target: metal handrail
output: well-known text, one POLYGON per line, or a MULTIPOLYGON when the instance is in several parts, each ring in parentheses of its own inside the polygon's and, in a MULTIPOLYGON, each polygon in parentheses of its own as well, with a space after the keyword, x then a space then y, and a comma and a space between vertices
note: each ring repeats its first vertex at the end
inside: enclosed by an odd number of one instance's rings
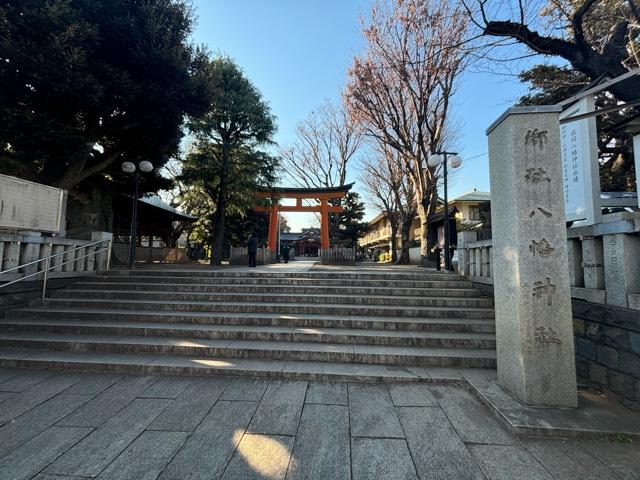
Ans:
POLYGON ((0 272, 0 275, 32 265, 46 262, 43 269, 8 282, 0 284, 0 289, 19 282, 31 277, 43 274, 42 300, 46 297, 46 290, 49 270, 71 263, 73 263, 88 257, 97 255, 99 253, 106 251, 108 252, 106 269, 109 270, 111 261, 112 240, 107 239, 103 239, 83 245, 55 254, 8 269, 0 272), (108 242, 108 246, 99 250, 94 251, 80 257, 75 257, 72 259, 53 265, 50 264, 52 258, 68 254, 71 252, 93 246, 104 242, 108 242))

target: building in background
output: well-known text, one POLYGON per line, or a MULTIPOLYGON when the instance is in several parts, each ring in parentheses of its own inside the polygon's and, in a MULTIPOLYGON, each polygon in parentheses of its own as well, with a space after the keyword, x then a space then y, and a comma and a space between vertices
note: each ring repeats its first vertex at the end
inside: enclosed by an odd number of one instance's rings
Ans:
MULTIPOLYGON (((490 192, 481 191, 473 189, 449 201, 449 219, 465 229, 474 228, 481 230, 490 229, 490 192)), ((359 246, 373 252, 375 257, 381 253, 389 252, 391 248, 391 227, 386 213, 380 213, 369 222, 370 228, 369 232, 359 240, 359 246)), ((430 234, 429 238, 431 245, 435 243, 436 237, 441 247, 444 243, 444 201, 440 199, 435 213, 431 215, 429 222, 430 234)), ((418 215, 414 219, 410 235, 411 247, 419 247, 418 241, 420 229, 420 221, 418 215)), ((456 242, 456 228, 451 228, 451 242, 453 246, 456 242)), ((400 232, 397 232, 397 239, 398 250, 402 246, 400 232)))
POLYGON ((456 219, 460 222, 470 225, 478 225, 482 223, 486 223, 488 220, 484 212, 490 211, 490 192, 481 191, 474 189, 454 199, 450 202, 450 206, 457 208, 456 219))
POLYGON ((300 257, 317 257, 320 246, 320 228, 303 228, 301 232, 280 232, 280 240, 281 244, 287 244, 291 249, 290 253, 291 257, 297 256, 300 257))
MULTIPOLYGON (((138 199, 138 219, 136 261, 153 262, 169 262, 182 263, 188 261, 186 238, 180 239, 182 231, 181 225, 190 224, 197 221, 198 217, 182 212, 162 201, 158 195, 149 195, 138 199)), ((116 195, 113 199, 113 259, 115 264, 121 263, 125 264, 128 260, 132 210, 132 197, 127 195, 116 195)))

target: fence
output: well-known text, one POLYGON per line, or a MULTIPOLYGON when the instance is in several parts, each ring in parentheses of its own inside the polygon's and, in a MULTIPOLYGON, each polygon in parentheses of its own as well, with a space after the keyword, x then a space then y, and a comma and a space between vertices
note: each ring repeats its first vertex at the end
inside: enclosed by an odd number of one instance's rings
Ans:
POLYGON ((319 249, 319 255, 321 264, 348 265, 355 265, 355 248, 341 248, 339 249, 319 249))
MULTIPOLYGON (((627 212, 605 215, 603 222, 589 226, 567 228, 569 268, 572 297, 599 304, 603 304, 640 310, 640 214, 627 212)), ((458 237, 458 271, 476 283, 493 285, 492 270, 492 240, 477 241, 475 232, 459 232, 458 237)))
MULTIPOLYGON (((188 261, 186 248, 154 247, 148 247, 136 246, 136 262, 159 263, 187 263, 188 261)), ((113 243, 113 256, 117 263, 125 265, 129 265, 129 255, 130 243, 113 243)))
MULTIPOLYGON (((11 270, 11 273, 0 273, 0 282, 9 282, 40 271, 44 268, 44 262, 32 263, 16 270, 19 265, 27 264, 49 256, 55 255, 51 260, 49 278, 58 278, 82 276, 94 272, 106 269, 107 253, 103 252, 96 255, 91 255, 102 248, 91 240, 83 240, 22 235, 0 235, 0 272, 11 270), (88 245, 84 249, 82 245, 88 245)), ((34 280, 40 279, 42 275, 32 276, 34 280)))
MULTIPOLYGON (((247 247, 230 247, 230 254, 229 263, 232 265, 248 265, 248 251, 247 247)), ((275 263, 275 259, 271 251, 267 248, 258 248, 256 258, 256 263, 261 265, 275 263)))
POLYGON ((492 240, 476 240, 477 236, 476 232, 470 231, 458 232, 458 243, 457 247, 458 259, 458 270, 461 274, 467 276, 472 282, 493 285, 492 270, 492 259, 493 253, 492 240))

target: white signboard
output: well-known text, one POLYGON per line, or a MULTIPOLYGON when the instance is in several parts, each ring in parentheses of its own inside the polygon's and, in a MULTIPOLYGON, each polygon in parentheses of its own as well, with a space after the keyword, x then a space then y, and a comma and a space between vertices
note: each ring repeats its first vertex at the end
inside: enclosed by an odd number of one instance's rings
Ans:
POLYGON ((0 174, 0 227, 24 231, 30 231, 54 233, 61 233, 64 229, 66 206, 66 194, 64 190, 0 174))
MULTIPOLYGON (((589 225, 599 222, 601 218, 601 212, 599 196, 600 187, 599 180, 597 141, 597 134, 595 118, 594 117, 561 124, 560 128, 563 171, 565 213, 567 221, 573 221, 584 220, 589 225)), ((570 106, 560 115, 560 120, 594 111, 594 104, 593 95, 588 95, 570 106)))

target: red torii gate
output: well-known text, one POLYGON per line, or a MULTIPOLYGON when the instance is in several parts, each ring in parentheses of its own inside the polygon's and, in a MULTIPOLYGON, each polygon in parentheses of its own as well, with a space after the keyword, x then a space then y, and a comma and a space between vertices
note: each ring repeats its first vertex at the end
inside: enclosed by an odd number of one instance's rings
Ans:
POLYGON ((254 207, 256 212, 269 212, 269 224, 268 247, 273 253, 277 250, 278 227, 278 216, 280 212, 320 212, 321 236, 321 249, 328 249, 330 245, 329 240, 329 213, 341 213, 344 209, 340 206, 329 205, 329 200, 341 198, 347 194, 353 183, 329 188, 285 188, 277 187, 266 190, 257 191, 257 198, 271 199, 271 205, 254 207), (279 201, 284 198, 296 199, 296 206, 280 206, 279 201), (312 206, 302 206, 302 199, 316 199, 320 205, 312 206))

